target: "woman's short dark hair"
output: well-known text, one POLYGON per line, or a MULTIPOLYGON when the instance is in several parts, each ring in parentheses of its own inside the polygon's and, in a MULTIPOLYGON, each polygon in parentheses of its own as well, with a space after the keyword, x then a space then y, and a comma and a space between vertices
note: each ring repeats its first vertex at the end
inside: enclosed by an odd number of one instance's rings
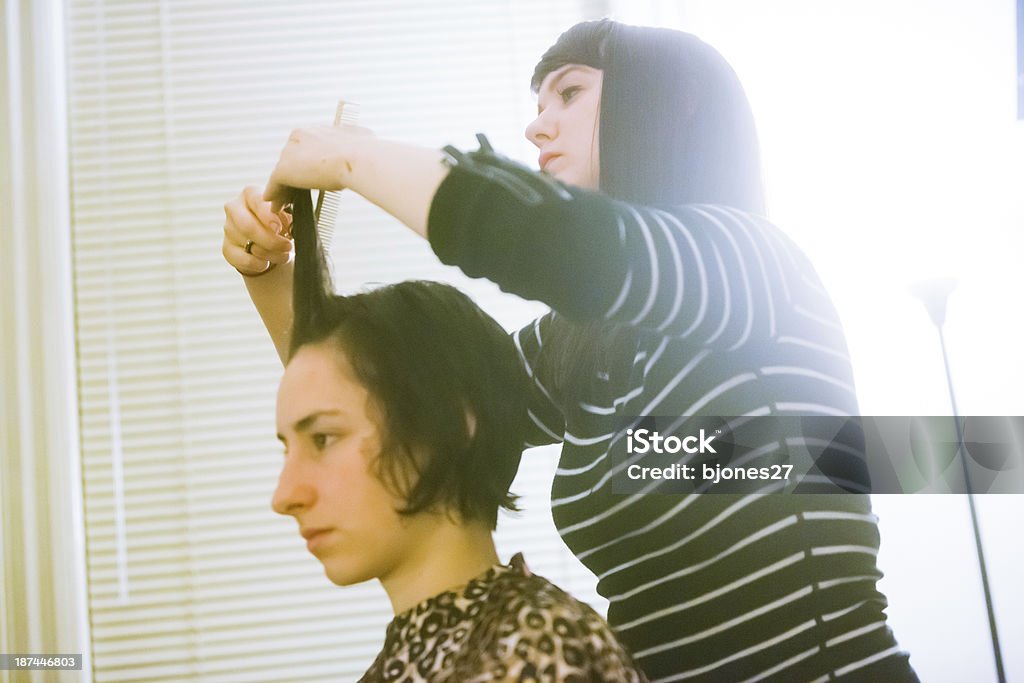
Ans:
POLYGON ((670 29, 629 26, 605 19, 579 23, 562 34, 537 63, 531 84, 536 91, 548 74, 568 64, 583 64, 603 71, 599 143, 601 166, 600 189, 613 197, 646 205, 663 204, 714 203, 761 214, 765 213, 759 149, 754 121, 745 93, 733 69, 716 50, 693 35, 670 29))
POLYGON ((308 191, 295 191, 293 232, 296 246, 293 305, 294 313, 289 359, 306 344, 335 344, 372 398, 383 447, 376 466, 379 479, 407 501, 402 514, 433 510, 457 513, 462 519, 484 521, 495 527, 498 507, 517 509, 509 488, 518 468, 524 445, 528 378, 508 332, 464 294, 446 283, 407 281, 348 296, 334 294, 326 260, 316 234, 308 191))

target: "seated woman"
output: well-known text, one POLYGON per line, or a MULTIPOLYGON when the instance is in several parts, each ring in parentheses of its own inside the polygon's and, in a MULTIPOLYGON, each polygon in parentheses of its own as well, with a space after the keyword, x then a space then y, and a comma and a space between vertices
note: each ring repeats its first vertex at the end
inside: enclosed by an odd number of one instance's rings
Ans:
POLYGON ((294 319, 286 369, 279 388, 277 407, 278 437, 285 445, 284 464, 273 500, 274 511, 294 517, 311 553, 320 560, 329 579, 339 586, 380 579, 396 614, 388 628, 383 650, 361 680, 442 681, 645 681, 604 620, 589 607, 529 571, 518 554, 508 566, 499 564, 492 536, 499 506, 515 509, 509 487, 517 471, 524 440, 528 380, 509 335, 467 297, 451 286, 428 282, 405 282, 352 296, 334 295, 323 253, 317 242, 308 192, 295 193, 294 319))

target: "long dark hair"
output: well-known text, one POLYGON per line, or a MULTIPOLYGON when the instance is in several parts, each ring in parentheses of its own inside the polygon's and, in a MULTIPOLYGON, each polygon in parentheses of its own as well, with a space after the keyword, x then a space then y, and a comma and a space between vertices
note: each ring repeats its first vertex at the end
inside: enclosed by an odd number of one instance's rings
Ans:
POLYGON ((568 64, 583 64, 603 71, 599 142, 601 165, 600 189, 614 198, 642 205, 720 204, 757 214, 766 213, 758 141, 752 112, 737 75, 719 52, 693 35, 670 29, 629 26, 605 19, 579 23, 562 34, 537 63, 530 85, 536 91, 547 74, 568 64))
POLYGON ((510 336, 499 324, 456 288, 436 282, 408 281, 349 296, 334 294, 329 268, 315 228, 309 191, 293 191, 293 233, 296 247, 293 302, 294 317, 288 360, 307 344, 328 344, 344 357, 371 396, 383 447, 375 464, 377 477, 407 501, 402 514, 438 509, 457 513, 465 520, 482 520, 495 527, 498 507, 516 509, 509 487, 517 471, 524 442, 529 381, 510 336))
MULTIPOLYGON (((736 73, 716 50, 692 34, 666 29, 629 26, 605 19, 579 23, 562 34, 537 63, 530 86, 536 91, 548 74, 568 64, 583 64, 603 71, 599 140, 601 192, 626 202, 667 207, 699 203, 721 204, 756 214, 766 213, 756 128, 750 107, 736 73)), ((548 356, 557 391, 565 396, 591 380, 594 372, 637 347, 639 331, 603 322, 574 323, 557 316, 553 321, 556 350, 548 356)))

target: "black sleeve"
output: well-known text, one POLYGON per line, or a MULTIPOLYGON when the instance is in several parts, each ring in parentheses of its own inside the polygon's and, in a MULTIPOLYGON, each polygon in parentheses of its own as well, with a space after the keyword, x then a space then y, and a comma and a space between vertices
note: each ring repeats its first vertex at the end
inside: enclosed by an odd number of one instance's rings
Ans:
POLYGON ((436 193, 428 217, 428 236, 433 249, 443 263, 459 266, 468 276, 489 278, 507 292, 546 303, 562 315, 577 321, 604 319, 691 340, 701 345, 737 348, 751 341, 774 337, 781 319, 791 317, 793 308, 820 309, 822 316, 835 315, 810 265, 783 234, 766 221, 734 209, 708 205, 662 208, 631 205, 594 192, 568 186, 487 150, 463 154, 449 150, 451 171, 436 193))
POLYGON ((609 306, 624 275, 625 262, 615 256, 620 248, 617 228, 608 219, 608 202, 604 197, 579 191, 496 155, 479 152, 461 158, 436 192, 428 217, 428 238, 442 263, 459 266, 468 276, 488 278, 507 291, 528 299, 541 300, 564 315, 578 319, 590 319, 600 316, 609 306), (587 277, 585 287, 576 279, 585 272, 587 277), (585 240, 579 238, 586 227, 585 240))

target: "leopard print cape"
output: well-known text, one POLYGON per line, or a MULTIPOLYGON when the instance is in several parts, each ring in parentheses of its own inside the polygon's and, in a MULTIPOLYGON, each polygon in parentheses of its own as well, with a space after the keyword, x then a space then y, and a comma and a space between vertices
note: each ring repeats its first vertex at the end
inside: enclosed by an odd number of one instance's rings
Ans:
POLYGON ((545 579, 530 573, 520 553, 506 566, 496 566, 459 589, 444 592, 395 617, 388 628, 383 649, 359 683, 397 682, 466 683, 509 681, 534 683, 589 682, 642 683, 647 681, 601 616, 545 579))

